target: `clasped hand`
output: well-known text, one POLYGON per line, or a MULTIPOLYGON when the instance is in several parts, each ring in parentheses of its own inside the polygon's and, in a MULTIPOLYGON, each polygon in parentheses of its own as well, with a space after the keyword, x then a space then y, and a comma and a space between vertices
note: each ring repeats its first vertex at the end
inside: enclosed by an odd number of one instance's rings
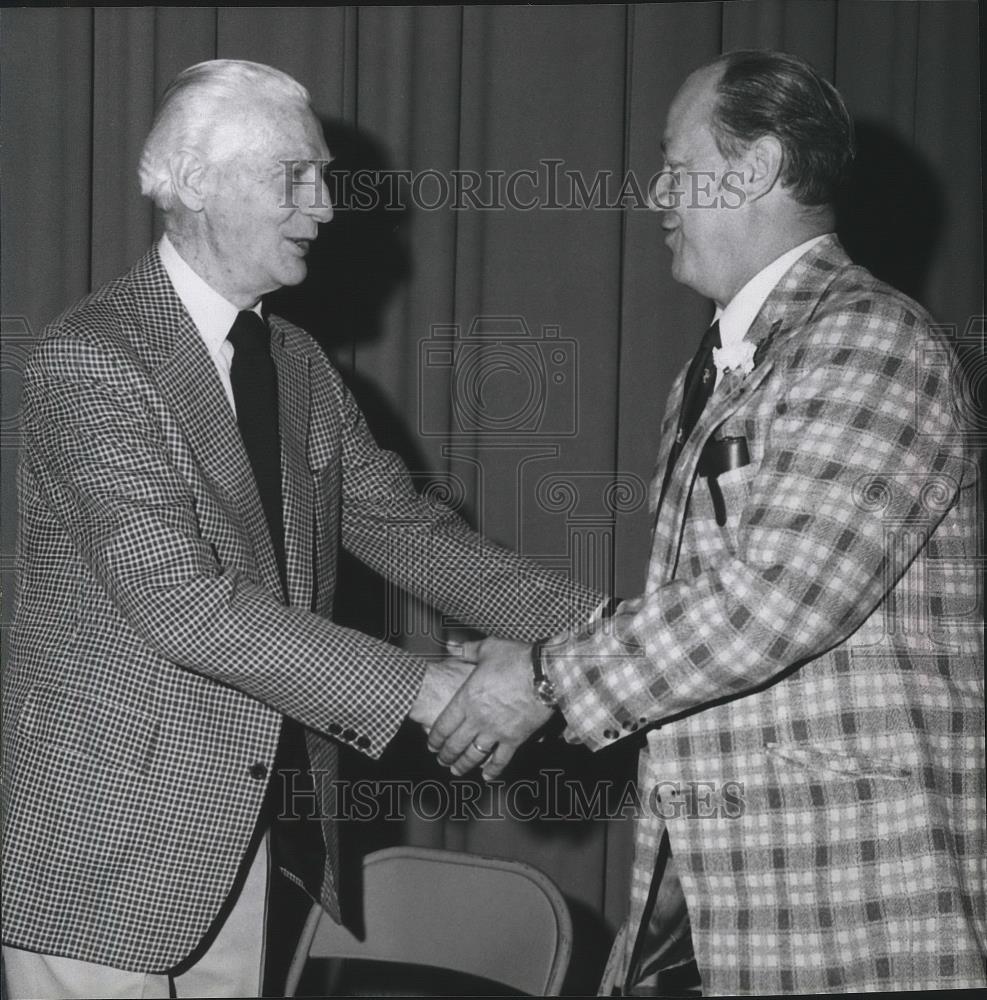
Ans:
POLYGON ((430 749, 438 754, 438 760, 459 776, 482 764, 483 778, 488 781, 501 773, 522 743, 545 724, 552 716, 552 710, 538 701, 532 692, 530 646, 513 640, 489 638, 484 640, 449 645, 450 657, 429 665, 420 693, 409 717, 426 727, 430 749))

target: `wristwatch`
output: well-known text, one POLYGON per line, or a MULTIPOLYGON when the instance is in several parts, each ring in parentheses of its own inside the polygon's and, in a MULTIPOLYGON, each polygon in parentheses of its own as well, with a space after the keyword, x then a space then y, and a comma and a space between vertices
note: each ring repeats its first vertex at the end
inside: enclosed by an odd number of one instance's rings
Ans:
POLYGON ((533 643, 531 650, 531 658, 533 670, 533 678, 532 682, 534 695, 544 706, 551 708, 557 707, 558 700, 553 683, 545 674, 542 662, 542 650, 545 644, 544 640, 533 643))

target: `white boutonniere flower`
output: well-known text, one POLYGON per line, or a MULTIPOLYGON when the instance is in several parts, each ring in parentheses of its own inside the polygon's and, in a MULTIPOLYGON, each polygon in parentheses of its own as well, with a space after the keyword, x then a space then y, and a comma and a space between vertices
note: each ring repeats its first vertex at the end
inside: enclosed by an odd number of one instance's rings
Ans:
POLYGON ((723 348, 712 348, 713 360, 717 369, 724 375, 732 371, 746 376, 754 370, 755 364, 754 359, 757 345, 744 339, 738 342, 723 348))

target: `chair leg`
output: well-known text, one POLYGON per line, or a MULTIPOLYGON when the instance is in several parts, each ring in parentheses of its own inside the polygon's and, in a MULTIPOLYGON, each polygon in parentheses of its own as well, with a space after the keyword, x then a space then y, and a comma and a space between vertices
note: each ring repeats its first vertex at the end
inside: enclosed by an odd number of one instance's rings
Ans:
POLYGON ((339 991, 339 985, 341 981, 345 963, 345 959, 328 959, 328 970, 324 984, 325 993, 330 996, 337 995, 339 991))
POLYGON ((294 997, 306 963, 323 911, 321 906, 316 903, 312 907, 307 918, 297 947, 289 969, 285 986, 285 997, 294 997))

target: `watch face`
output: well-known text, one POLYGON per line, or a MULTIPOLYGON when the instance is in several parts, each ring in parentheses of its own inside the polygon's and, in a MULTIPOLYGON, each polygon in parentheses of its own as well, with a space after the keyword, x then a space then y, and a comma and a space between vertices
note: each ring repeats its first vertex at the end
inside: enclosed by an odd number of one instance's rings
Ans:
POLYGON ((533 686, 535 694, 539 701, 548 707, 555 707, 557 704, 557 697, 552 682, 548 679, 544 677, 534 682, 533 686))

